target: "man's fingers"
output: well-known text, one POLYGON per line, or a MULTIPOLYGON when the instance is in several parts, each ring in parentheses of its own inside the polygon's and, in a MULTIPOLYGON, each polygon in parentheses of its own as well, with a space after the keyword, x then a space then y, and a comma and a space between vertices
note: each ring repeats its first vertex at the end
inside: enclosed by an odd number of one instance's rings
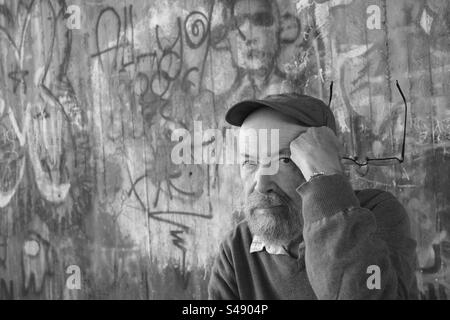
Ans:
POLYGON ((344 147, 334 132, 329 127, 324 126, 320 127, 309 127, 306 131, 302 132, 299 136, 292 141, 290 146, 296 146, 300 147, 305 151, 318 145, 322 146, 330 151, 334 151, 338 156, 340 160, 344 155, 344 147))

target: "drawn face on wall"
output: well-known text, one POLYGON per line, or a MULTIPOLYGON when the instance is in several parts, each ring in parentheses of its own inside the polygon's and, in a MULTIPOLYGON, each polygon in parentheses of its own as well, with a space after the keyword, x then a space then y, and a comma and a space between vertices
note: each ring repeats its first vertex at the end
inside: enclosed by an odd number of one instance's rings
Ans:
POLYGON ((275 61, 279 46, 279 41, 278 37, 280 28, 279 23, 272 3, 267 0, 237 0, 232 8, 233 26, 230 36, 233 56, 238 66, 249 71, 257 71, 263 74, 269 73, 272 69, 275 61))
POLYGON ((30 289, 34 293, 40 293, 42 290, 47 276, 53 273, 52 266, 54 262, 53 256, 53 252, 51 249, 50 243, 37 232, 33 231, 29 231, 29 233, 23 244, 22 253, 22 263, 24 282, 23 288, 27 293, 30 289))
POLYGON ((305 180, 300 170, 290 158, 290 142, 307 129, 295 123, 286 116, 269 108, 262 108, 250 114, 244 122, 239 133, 239 145, 241 164, 241 178, 244 188, 245 203, 243 209, 249 228, 253 235, 257 235, 266 241, 273 243, 286 244, 300 236, 302 232, 301 196, 295 191, 305 180), (261 146, 261 141, 257 142, 258 147, 266 150, 255 150, 246 144, 251 142, 243 137, 249 130, 279 130, 279 148, 272 150, 271 136, 269 134, 266 142, 270 147, 261 146), (279 168, 275 174, 267 174, 264 170, 265 165, 261 162, 261 155, 268 154, 272 161, 278 161, 279 168))

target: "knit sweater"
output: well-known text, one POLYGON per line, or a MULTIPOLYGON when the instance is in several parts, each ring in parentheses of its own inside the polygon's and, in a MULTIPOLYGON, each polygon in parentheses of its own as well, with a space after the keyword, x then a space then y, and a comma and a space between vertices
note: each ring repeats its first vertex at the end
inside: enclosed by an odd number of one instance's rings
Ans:
POLYGON ((410 235, 408 216, 404 208, 392 194, 377 189, 353 190, 346 176, 336 174, 320 176, 300 186, 296 191, 302 196, 303 234, 304 242, 300 245, 298 259, 288 255, 269 254, 266 250, 250 253, 250 248, 253 238, 246 221, 241 222, 226 238, 221 244, 213 267, 208 289, 209 299, 415 299, 417 292, 415 273, 416 259, 415 250, 416 244, 410 235), (377 267, 379 267, 379 286, 368 285, 373 279, 377 267))

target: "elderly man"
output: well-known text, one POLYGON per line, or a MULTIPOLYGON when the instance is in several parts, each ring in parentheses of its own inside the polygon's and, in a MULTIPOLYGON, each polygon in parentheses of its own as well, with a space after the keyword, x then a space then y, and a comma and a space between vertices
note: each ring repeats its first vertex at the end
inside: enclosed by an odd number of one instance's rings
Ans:
POLYGON ((340 155, 340 146, 337 138, 334 117, 329 107, 320 100, 309 96, 293 94, 270 95, 262 100, 243 101, 232 107, 226 115, 227 122, 240 127, 239 149, 246 151, 241 156, 241 176, 244 187, 245 201, 244 210, 246 219, 238 225, 221 244, 212 272, 208 290, 210 299, 408 299, 416 297, 415 263, 416 265, 415 242, 410 235, 408 216, 403 207, 391 193, 373 189, 354 191, 343 171, 340 155), (252 140, 241 137, 247 132, 260 129, 279 130, 278 150, 270 150, 268 162, 262 162, 261 151, 245 144, 252 140), (273 174, 266 169, 276 161, 278 170, 273 174))

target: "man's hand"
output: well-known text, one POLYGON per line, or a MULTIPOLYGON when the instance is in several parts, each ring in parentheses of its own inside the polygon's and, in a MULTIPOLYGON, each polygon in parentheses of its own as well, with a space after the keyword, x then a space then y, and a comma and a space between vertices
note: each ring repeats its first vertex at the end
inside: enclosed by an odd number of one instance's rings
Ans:
POLYGON ((292 160, 302 172, 306 180, 309 181, 312 175, 316 173, 322 172, 326 175, 330 175, 338 173, 343 175, 344 171, 341 162, 340 153, 341 155, 342 146, 333 131, 329 127, 311 127, 290 143, 291 157, 292 160))

